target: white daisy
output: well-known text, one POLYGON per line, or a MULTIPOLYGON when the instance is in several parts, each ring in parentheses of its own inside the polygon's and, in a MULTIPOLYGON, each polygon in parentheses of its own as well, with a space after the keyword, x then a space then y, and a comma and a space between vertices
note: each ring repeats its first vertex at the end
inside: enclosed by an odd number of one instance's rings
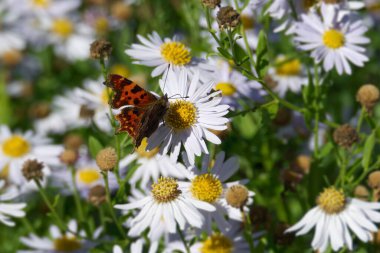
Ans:
MULTIPOLYGON (((208 202, 216 208, 215 212, 202 212, 205 217, 205 222, 202 231, 206 231, 210 234, 212 230, 212 222, 215 221, 219 230, 224 231, 230 229, 230 225, 225 217, 229 215, 229 218, 241 221, 243 218, 240 209, 228 205, 225 198, 225 194, 228 188, 242 182, 236 181, 227 183, 226 181, 238 170, 239 166, 237 157, 231 157, 225 161, 225 153, 220 151, 217 155, 213 164, 210 168, 212 162, 209 157, 205 155, 202 162, 202 168, 200 169, 190 165, 186 160, 186 156, 184 156, 185 164, 189 165, 189 173, 186 175, 190 182, 179 182, 180 188, 184 195, 191 199, 208 202)), ((247 204, 252 204, 253 202, 252 198, 254 194, 251 190, 248 194, 249 199, 247 204)), ((244 211, 248 213, 249 209, 244 205, 244 211)))
POLYGON ((8 226, 14 226, 15 224, 10 218, 10 217, 14 217, 18 218, 23 217, 25 216, 25 212, 21 209, 23 209, 26 207, 26 203, 9 203, 10 200, 12 200, 17 197, 19 193, 15 187, 11 187, 7 189, 4 190, 4 192, 1 192, 5 184, 5 181, 1 180, 0 181, 0 222, 8 226))
POLYGON ((368 242, 372 240, 372 233, 378 230, 374 223, 380 222, 380 212, 376 211, 380 209, 380 203, 368 202, 353 198, 346 197, 343 192, 338 190, 333 187, 331 187, 324 190, 319 196, 317 200, 318 205, 306 213, 306 215, 296 224, 285 231, 288 232, 293 232, 297 231, 297 236, 306 234, 315 226, 315 232, 313 240, 311 244, 314 250, 318 250, 323 253, 330 244, 333 250, 336 251, 345 246, 350 250, 354 249, 350 230, 363 242, 368 242))
POLYGON ((284 56, 279 56, 276 60, 276 66, 269 68, 268 73, 271 79, 275 82, 275 87, 272 89, 279 94, 280 97, 284 97, 288 90, 295 93, 300 93, 302 85, 307 85, 308 81, 306 70, 302 64, 299 59, 295 58, 296 59, 288 59, 284 56))
MULTIPOLYGON (((28 159, 37 159, 47 166, 58 166, 60 163, 59 158, 59 154, 63 151, 63 147, 59 145, 55 145, 51 144, 51 140, 40 134, 34 134, 31 130, 24 133, 17 133, 19 132, 12 133, 7 126, 4 125, 0 127, 0 169, 5 178, 14 184, 23 188, 23 190, 29 189, 30 187, 35 188, 35 184, 33 181, 27 182, 22 173, 22 164, 28 159)), ((44 165, 44 174, 48 173, 48 168, 44 165)))
POLYGON ((316 13, 311 12, 307 15, 302 15, 302 21, 297 24, 295 41, 301 42, 300 49, 307 51, 312 51, 311 55, 318 63, 323 61, 323 66, 326 71, 330 71, 334 66, 340 75, 343 73, 351 74, 352 71, 349 62, 360 67, 364 66, 364 62, 368 61, 368 57, 364 55, 365 48, 359 46, 371 42, 364 34, 367 30, 360 20, 356 21, 351 21, 347 15, 339 21, 339 10, 331 10, 327 5, 322 4, 321 8, 322 20, 316 13))
POLYGON ((182 69, 181 71, 175 72, 169 69, 166 83, 164 78, 160 80, 160 86, 162 90, 169 98, 170 106, 164 118, 165 123, 161 123, 158 128, 148 140, 148 145, 147 149, 150 150, 160 145, 160 152, 165 154, 170 151, 170 156, 175 160, 177 160, 182 145, 183 145, 189 158, 190 163, 194 164, 195 155, 199 156, 203 153, 209 153, 204 139, 216 144, 221 144, 220 139, 209 130, 225 130, 227 127, 228 119, 224 117, 228 112, 229 105, 220 105, 222 97, 217 97, 221 92, 210 92, 214 85, 211 81, 204 84, 199 84, 199 72, 195 72, 191 80, 186 69, 182 69))
POLYGON ((145 137, 138 149, 137 148, 133 154, 128 155, 120 161, 120 167, 124 168, 128 166, 133 162, 136 161, 138 167, 133 173, 128 183, 135 185, 141 179, 140 185, 147 185, 150 180, 157 181, 160 176, 167 177, 173 177, 179 179, 184 178, 184 174, 187 169, 181 163, 173 162, 168 155, 164 154, 159 154, 159 148, 157 147, 150 151, 146 151, 147 141, 145 137))
POLYGON ((4 57, 7 53, 11 53, 15 51, 20 51, 24 49, 26 45, 26 43, 20 35, 12 31, 0 30, 0 38, 1 42, 0 47, 0 57, 4 57))
MULTIPOLYGON (((65 252, 82 253, 86 253, 95 246, 94 242, 79 238, 87 236, 84 230, 79 230, 77 222, 74 220, 70 220, 67 226, 68 229, 65 233, 61 233, 60 229, 54 225, 50 226, 49 233, 49 237, 40 237, 35 234, 31 234, 27 237, 21 237, 20 240, 24 245, 31 249, 29 250, 18 250, 17 253, 58 253, 65 252)), ((101 228, 94 231, 93 239, 97 239, 103 230, 101 228)))
MULTIPOLYGON (((117 245, 114 245, 112 253, 122 253, 126 252, 141 253, 143 252, 144 241, 143 239, 139 239, 131 243, 130 250, 128 251, 124 251, 121 246, 117 245)), ((152 253, 157 252, 157 248, 152 248, 151 246, 148 252, 148 253, 152 253)), ((153 241, 152 243, 154 243, 153 241)))
POLYGON ((115 208, 120 209, 125 211, 135 209, 141 209, 139 213, 131 220, 130 225, 131 227, 128 234, 130 236, 138 236, 149 227, 152 229, 148 232, 148 237, 152 237, 152 231, 155 230, 163 224, 169 233, 177 233, 177 225, 178 223, 179 229, 184 230, 186 224, 199 228, 203 226, 204 218, 197 208, 209 211, 215 211, 215 208, 211 205, 205 202, 188 198, 187 196, 183 195, 175 179, 161 177, 157 183, 152 184, 151 195, 127 204, 115 205, 115 208))
POLYGON ((195 65, 195 60, 191 55, 190 50, 182 43, 178 41, 176 37, 172 39, 166 38, 163 41, 160 37, 157 32, 153 32, 152 34, 148 35, 148 39, 140 35, 137 35, 138 39, 142 44, 132 44, 131 49, 127 49, 125 52, 131 57, 136 60, 133 63, 152 67, 156 67, 152 72, 152 77, 158 76, 162 74, 167 71, 168 67, 170 66, 176 69, 181 68, 187 66, 195 65))

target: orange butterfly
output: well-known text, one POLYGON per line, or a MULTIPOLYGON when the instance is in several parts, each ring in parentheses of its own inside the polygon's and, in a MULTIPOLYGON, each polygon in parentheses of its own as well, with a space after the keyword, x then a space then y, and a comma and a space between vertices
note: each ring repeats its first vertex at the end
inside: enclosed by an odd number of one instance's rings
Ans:
POLYGON ((105 84, 105 85, 111 88, 114 92, 110 105, 114 110, 125 106, 129 106, 122 109, 120 114, 116 115, 116 119, 120 122, 120 126, 117 132, 127 132, 134 140, 135 148, 139 147, 144 137, 150 137, 158 127, 160 122, 163 118, 169 107, 169 104, 167 95, 158 98, 132 81, 124 77, 114 74, 110 74, 105 84))

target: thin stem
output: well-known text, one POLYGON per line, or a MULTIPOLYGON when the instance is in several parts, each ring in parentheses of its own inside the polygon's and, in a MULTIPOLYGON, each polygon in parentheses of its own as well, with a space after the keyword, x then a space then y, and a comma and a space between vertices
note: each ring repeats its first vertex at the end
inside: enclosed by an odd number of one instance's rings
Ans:
POLYGON ((177 223, 177 227, 178 233, 182 242, 183 242, 186 252, 186 253, 190 253, 190 249, 183 234, 183 233, 178 224, 177 223))
POLYGON ((250 251, 251 252, 255 252, 254 247, 252 235, 252 227, 251 220, 249 214, 247 214, 242 210, 241 209, 241 214, 244 219, 244 236, 249 245, 250 251))
POLYGON ((73 186, 74 199, 78 214, 78 218, 80 222, 84 222, 84 214, 83 209, 81 203, 80 197, 79 195, 77 186, 75 177, 76 173, 76 171, 74 167, 73 166, 69 166, 71 171, 72 180, 73 186))
POLYGON ((110 214, 115 223, 116 226, 123 238, 126 238, 126 235, 115 214, 114 210, 112 206, 110 193, 108 180, 108 176, 107 172, 104 172, 102 173, 105 184, 106 198, 106 204, 108 208, 110 214))
POLYGON ((314 91, 314 106, 315 110, 314 127, 314 157, 319 158, 319 123, 320 119, 319 108, 319 101, 318 101, 320 97, 319 90, 319 79, 318 66, 319 65, 315 64, 314 69, 314 74, 315 78, 314 83, 315 90, 314 91))
POLYGON ((241 26, 241 32, 248 55, 249 58, 252 66, 256 66, 255 60, 254 60, 252 52, 248 42, 248 38, 247 37, 246 32, 243 26, 241 26))
POLYGON ((364 117, 366 110, 364 106, 362 106, 359 117, 356 130, 359 133, 360 132, 364 117))
POLYGON ((220 41, 216 35, 214 29, 212 28, 211 21, 210 9, 208 8, 206 8, 206 14, 207 26, 210 33, 218 44, 220 45, 220 41))

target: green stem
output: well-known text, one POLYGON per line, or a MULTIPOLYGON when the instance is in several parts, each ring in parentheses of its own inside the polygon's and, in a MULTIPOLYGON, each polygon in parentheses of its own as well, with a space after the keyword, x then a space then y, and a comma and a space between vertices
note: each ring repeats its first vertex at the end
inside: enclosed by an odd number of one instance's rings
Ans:
POLYGON ((254 60, 252 52, 250 47, 248 41, 246 34, 246 32, 243 26, 241 26, 240 29, 241 29, 241 33, 243 37, 244 42, 246 49, 247 53, 248 51, 248 56, 250 60, 252 66, 256 66, 255 60, 254 60))
POLYGON ((314 91, 314 107, 315 111, 314 126, 314 157, 319 158, 319 124, 320 120, 319 105, 320 92, 319 87, 319 79, 318 66, 316 63, 314 66, 314 74, 315 78, 314 83, 315 90, 314 91))
POLYGON ((190 249, 183 234, 183 233, 180 228, 178 224, 177 223, 177 227, 178 233, 182 242, 183 242, 186 252, 186 253, 190 253, 190 249))
POLYGON ((218 44, 219 45, 220 45, 220 41, 218 37, 217 37, 213 28, 212 29, 211 20, 210 9, 208 8, 206 8, 206 17, 208 30, 212 36, 218 44))
POLYGON ((80 198, 77 186, 75 177, 76 173, 76 171, 74 167, 73 166, 69 166, 71 171, 72 180, 73 186, 74 199, 78 214, 78 218, 81 223, 84 222, 85 218, 84 219, 84 214, 80 198))
POLYGON ((255 252, 254 247, 252 235, 252 227, 251 220, 249 214, 246 214, 242 209, 241 211, 241 215, 243 216, 244 220, 244 236, 249 245, 250 251, 251 252, 255 252))
POLYGON ((363 106, 362 106, 359 117, 357 127, 356 129, 358 133, 360 132, 364 117, 366 112, 366 108, 363 106))
POLYGON ((116 216, 114 210, 112 206, 108 180, 108 176, 107 172, 102 172, 103 178, 105 183, 106 199, 106 204, 108 208, 108 210, 118 230, 124 239, 126 239, 126 234, 123 229, 116 216))

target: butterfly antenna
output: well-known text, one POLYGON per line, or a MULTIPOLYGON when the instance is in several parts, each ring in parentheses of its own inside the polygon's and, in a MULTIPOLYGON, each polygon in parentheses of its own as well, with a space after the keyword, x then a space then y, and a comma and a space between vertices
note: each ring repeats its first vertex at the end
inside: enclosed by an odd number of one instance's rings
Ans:
POLYGON ((165 72, 166 75, 165 76, 164 85, 162 91, 164 91, 166 86, 167 76, 168 78, 168 72, 170 68, 171 65, 169 64, 165 72))

